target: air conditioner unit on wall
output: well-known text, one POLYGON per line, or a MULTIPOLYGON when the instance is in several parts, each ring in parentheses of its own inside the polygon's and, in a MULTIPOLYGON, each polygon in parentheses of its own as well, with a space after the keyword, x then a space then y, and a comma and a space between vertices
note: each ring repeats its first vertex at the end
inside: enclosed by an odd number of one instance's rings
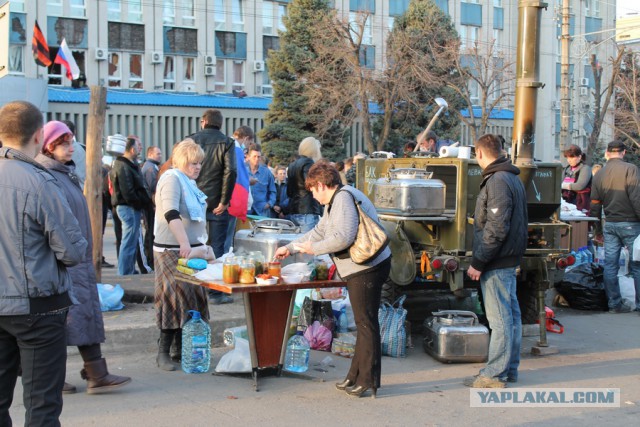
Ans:
POLYGON ((581 86, 589 86, 589 79, 587 78, 582 78, 581 81, 581 86))
POLYGON ((259 72, 264 71, 265 65, 264 61, 257 60, 253 62, 253 71, 255 72, 259 72))
POLYGON ((580 87, 580 96, 588 96, 589 94, 589 88, 587 87, 580 87))
POLYGON ((154 64, 159 64, 163 62, 163 56, 162 52, 158 51, 153 51, 151 54, 151 63, 154 64))
POLYGON ((105 48, 96 48, 95 51, 95 60, 98 61, 106 60, 108 56, 108 50, 105 48))
POLYGON ((205 65, 204 70, 204 75, 207 76, 215 76, 216 72, 216 67, 212 65, 205 65))
POLYGON ((215 65, 216 61, 216 57, 213 55, 205 55, 204 58, 204 64, 207 65, 215 65))

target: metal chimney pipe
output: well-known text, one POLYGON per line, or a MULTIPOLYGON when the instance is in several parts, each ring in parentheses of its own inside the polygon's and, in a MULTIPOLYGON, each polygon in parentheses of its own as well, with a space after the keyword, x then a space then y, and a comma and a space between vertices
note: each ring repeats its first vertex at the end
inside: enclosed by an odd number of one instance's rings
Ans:
POLYGON ((512 158, 515 165, 521 169, 521 177, 526 187, 530 181, 536 168, 534 158, 535 136, 535 125, 537 101, 537 90, 544 86, 539 80, 539 65, 541 21, 541 10, 547 7, 547 3, 536 0, 519 0, 519 12, 516 61, 516 84, 514 126, 512 138, 512 158))

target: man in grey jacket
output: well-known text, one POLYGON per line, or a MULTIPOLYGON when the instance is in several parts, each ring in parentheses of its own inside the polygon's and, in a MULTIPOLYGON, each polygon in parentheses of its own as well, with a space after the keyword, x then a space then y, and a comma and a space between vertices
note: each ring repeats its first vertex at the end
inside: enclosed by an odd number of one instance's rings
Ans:
POLYGON ((75 302, 71 292, 72 282, 66 267, 83 261, 87 244, 65 198, 57 187, 55 178, 33 159, 43 144, 43 117, 38 108, 27 102, 17 101, 6 104, 0 111, 0 136, 3 146, 0 151, 0 198, 3 202, 3 213, 0 220, 0 425, 12 425, 9 412, 20 367, 22 368, 23 398, 25 409, 25 425, 60 426, 59 419, 62 409, 62 390, 65 378, 66 352, 65 322, 68 308, 75 302))

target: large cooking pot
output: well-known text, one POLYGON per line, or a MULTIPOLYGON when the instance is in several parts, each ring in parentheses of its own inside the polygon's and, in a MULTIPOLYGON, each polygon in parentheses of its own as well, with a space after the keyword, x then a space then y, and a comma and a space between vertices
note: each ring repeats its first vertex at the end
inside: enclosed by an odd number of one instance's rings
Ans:
POLYGON ((443 214, 445 209, 445 200, 446 186, 443 181, 436 179, 431 179, 432 173, 419 168, 402 168, 400 169, 389 169, 387 177, 377 178, 373 188, 375 206, 380 213, 392 214, 404 216, 439 216, 443 214))
MULTIPOLYGON (((234 240, 234 253, 239 254, 255 251, 261 252, 267 261, 272 260, 278 247, 283 246, 287 244, 301 236, 300 227, 288 220, 280 219, 265 219, 252 222, 251 229, 238 230, 235 235, 234 240)), ((313 255, 297 253, 282 260, 282 265, 298 262, 309 262, 313 257, 313 255)))

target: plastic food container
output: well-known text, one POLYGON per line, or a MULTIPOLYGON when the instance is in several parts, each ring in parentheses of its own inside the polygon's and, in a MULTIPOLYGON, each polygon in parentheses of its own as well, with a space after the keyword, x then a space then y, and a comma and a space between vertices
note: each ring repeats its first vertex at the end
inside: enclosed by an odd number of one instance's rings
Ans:
POLYGON ((258 277, 256 277, 256 280, 257 284, 262 285, 274 285, 278 283, 278 278, 276 277, 270 277, 269 279, 265 279, 258 277))
POLYGON ((303 281, 304 275, 303 273, 289 273, 291 274, 283 275, 281 277, 282 281, 286 284, 291 284, 300 283, 303 281))

